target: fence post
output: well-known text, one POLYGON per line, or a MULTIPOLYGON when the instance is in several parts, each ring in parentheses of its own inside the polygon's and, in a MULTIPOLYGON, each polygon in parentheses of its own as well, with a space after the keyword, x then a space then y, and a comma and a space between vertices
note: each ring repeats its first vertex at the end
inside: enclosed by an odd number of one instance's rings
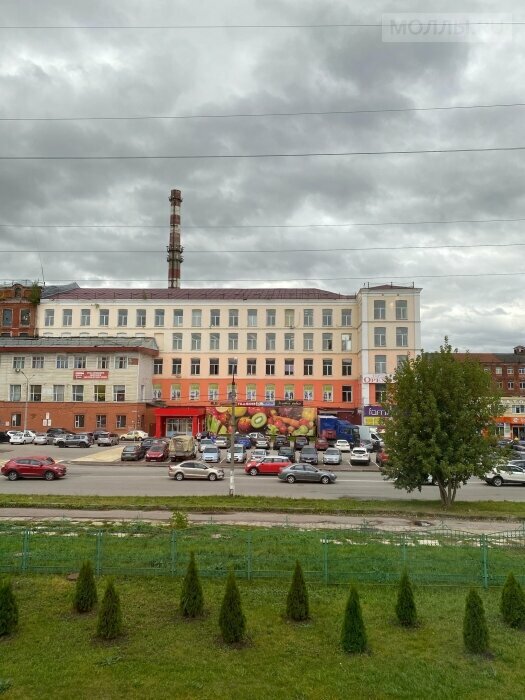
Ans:
POLYGON ((170 542, 171 558, 171 574, 175 576, 177 564, 177 540, 176 531, 172 530, 170 542))
POLYGON ((29 551, 29 531, 26 529, 24 532, 22 546, 23 547, 22 552, 22 572, 26 572, 28 567, 29 551))
POLYGON ((95 566, 95 572, 98 577, 101 573, 101 568, 102 546, 102 532, 98 531, 96 535, 96 543, 95 566))
POLYGON ((252 580, 252 542, 251 533, 248 533, 247 538, 247 580, 252 580))
POLYGON ((329 579, 328 556, 328 539, 326 533, 324 538, 323 553, 323 573, 324 583, 327 584, 329 583, 329 579))
POLYGON ((482 570, 483 582, 483 586, 486 590, 488 587, 488 549, 487 538, 485 534, 481 534, 480 539, 480 544, 482 551, 482 564, 483 572, 482 570))

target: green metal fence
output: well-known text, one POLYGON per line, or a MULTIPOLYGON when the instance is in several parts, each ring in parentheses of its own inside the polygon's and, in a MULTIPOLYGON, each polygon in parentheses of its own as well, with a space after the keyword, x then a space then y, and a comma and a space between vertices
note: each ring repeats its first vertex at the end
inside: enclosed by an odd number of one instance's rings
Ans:
POLYGON ((484 586, 501 585, 510 571, 525 583, 525 527, 497 534, 481 535, 448 529, 444 527, 414 532, 389 532, 365 526, 322 531, 283 527, 247 529, 230 526, 203 525, 181 530, 164 529, 139 522, 132 528, 93 529, 71 524, 43 524, 29 528, 11 525, 0 525, 0 571, 6 573, 66 573, 77 571, 82 561, 91 560, 96 574, 180 576, 184 574, 192 550, 196 556, 201 577, 223 577, 232 568, 241 579, 290 578, 296 560, 300 561, 307 581, 329 584, 344 584, 350 581, 387 583, 397 581, 403 569, 407 569, 413 581, 422 584, 475 584, 484 586))

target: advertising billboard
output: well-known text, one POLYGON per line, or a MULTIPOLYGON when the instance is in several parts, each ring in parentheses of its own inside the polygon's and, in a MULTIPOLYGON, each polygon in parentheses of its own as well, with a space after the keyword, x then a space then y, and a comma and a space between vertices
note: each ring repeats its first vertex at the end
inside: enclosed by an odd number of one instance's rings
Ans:
MULTIPOLYGON (((236 428, 239 433, 261 432, 271 436, 279 434, 293 436, 303 435, 308 436, 315 435, 317 408, 292 405, 278 405, 275 401, 273 406, 259 405, 264 402, 243 402, 244 404, 257 403, 258 405, 235 405, 236 428)), ((207 430, 214 434, 226 434, 231 431, 231 406, 213 406, 207 408, 207 430)))

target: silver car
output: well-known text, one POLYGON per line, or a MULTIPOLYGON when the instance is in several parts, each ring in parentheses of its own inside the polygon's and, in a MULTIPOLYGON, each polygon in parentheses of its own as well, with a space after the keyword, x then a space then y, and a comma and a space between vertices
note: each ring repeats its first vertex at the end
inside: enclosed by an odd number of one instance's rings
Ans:
POLYGON ((323 456, 323 464, 331 464, 340 465, 342 461, 342 456, 341 452, 338 448, 330 447, 324 451, 323 456))
POLYGON ((204 479, 210 481, 221 480, 225 477, 223 469, 210 465, 202 461, 196 460, 188 460, 180 463, 170 465, 168 469, 168 476, 175 480, 181 481, 185 479, 204 479))
POLYGON ((111 446, 119 444, 119 436, 114 433, 99 433, 97 440, 97 446, 111 446))

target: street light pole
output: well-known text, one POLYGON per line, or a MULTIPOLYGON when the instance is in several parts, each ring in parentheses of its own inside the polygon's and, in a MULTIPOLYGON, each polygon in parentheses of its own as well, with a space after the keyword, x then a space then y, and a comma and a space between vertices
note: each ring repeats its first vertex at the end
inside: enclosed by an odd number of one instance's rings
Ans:
POLYGON ((235 412, 236 406, 236 397, 235 374, 237 367, 237 358, 235 358, 233 363, 232 372, 231 401, 231 426, 230 449, 230 473, 229 492, 229 496, 234 496, 235 494, 234 476, 235 472, 234 447, 234 440, 236 429, 236 416, 235 412))
POLYGON ((24 419, 23 428, 24 434, 27 429, 28 402, 29 390, 29 378, 22 369, 16 367, 15 372, 18 374, 22 374, 26 381, 25 405, 24 410, 24 419))

